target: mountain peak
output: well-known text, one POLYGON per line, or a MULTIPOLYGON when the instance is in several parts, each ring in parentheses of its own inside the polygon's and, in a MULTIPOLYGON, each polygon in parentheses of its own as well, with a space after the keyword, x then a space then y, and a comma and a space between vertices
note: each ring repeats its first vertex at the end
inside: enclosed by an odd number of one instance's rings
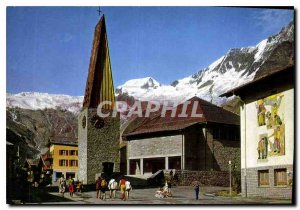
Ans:
POLYGON ((144 77, 146 78, 141 78, 133 79, 129 80, 122 85, 118 86, 117 89, 136 88, 144 88, 142 89, 156 88, 162 85, 152 77, 144 77))

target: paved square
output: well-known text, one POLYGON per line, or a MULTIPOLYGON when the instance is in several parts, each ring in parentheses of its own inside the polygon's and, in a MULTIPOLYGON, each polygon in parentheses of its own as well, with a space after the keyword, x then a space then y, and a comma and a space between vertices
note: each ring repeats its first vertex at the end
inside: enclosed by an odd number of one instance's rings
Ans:
MULTIPOLYGON (((210 204, 214 205, 225 204, 223 205, 237 204, 241 205, 242 204, 291 204, 291 200, 274 199, 252 198, 242 198, 241 196, 231 197, 227 197, 213 196, 216 191, 227 189, 223 187, 202 187, 200 193, 200 199, 195 201, 194 191, 192 187, 182 186, 177 187, 173 187, 172 190, 173 197, 169 198, 157 198, 154 196, 157 188, 138 189, 133 189, 130 195, 129 200, 123 201, 120 199, 121 195, 120 191, 117 191, 117 195, 115 199, 109 199, 109 192, 107 192, 107 200, 96 199, 96 191, 84 192, 81 194, 77 194, 71 198, 69 194, 65 192, 65 199, 70 201, 58 202, 44 202, 41 204, 102 204, 107 205, 114 204, 118 205, 123 204, 152 205, 159 204, 176 204, 189 205, 187 204, 196 205, 210 204)), ((50 195, 57 196, 61 196, 58 192, 54 192, 50 195)))

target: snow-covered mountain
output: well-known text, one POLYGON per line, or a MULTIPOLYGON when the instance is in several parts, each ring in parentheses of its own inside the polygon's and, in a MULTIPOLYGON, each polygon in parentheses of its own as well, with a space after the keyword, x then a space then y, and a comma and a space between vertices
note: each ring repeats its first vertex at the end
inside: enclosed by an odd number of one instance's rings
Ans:
POLYGON ((31 92, 24 92, 16 94, 11 94, 7 93, 6 96, 6 106, 10 108, 14 107, 18 107, 24 109, 38 110, 49 109, 58 109, 65 110, 69 111, 73 113, 79 113, 82 107, 83 97, 84 96, 75 96, 63 95, 43 93, 31 92))
MULTIPOLYGON (((290 62, 294 62, 294 24, 292 21, 288 26, 284 28, 277 34, 259 42, 256 46, 242 48, 230 49, 225 55, 218 59, 206 68, 200 70, 196 73, 187 77, 175 81, 168 85, 160 84, 158 81, 151 77, 130 80, 121 85, 116 88, 116 95, 123 100, 127 97, 133 97, 138 100, 145 101, 155 100, 182 101, 186 100, 194 96, 197 96, 213 103, 220 105, 226 101, 226 98, 220 98, 219 95, 231 89, 241 85, 263 75, 267 72, 274 68, 285 66, 290 62)), ((6 103, 7 107, 19 107, 25 109, 33 109, 33 110, 49 108, 67 110, 74 113, 78 113, 82 107, 83 96, 53 95, 55 94, 25 92, 17 94, 7 94, 6 103)))
POLYGON ((292 21, 288 26, 284 28, 277 34, 259 42, 256 46, 242 48, 230 49, 225 55, 218 59, 206 68, 199 71, 195 74, 182 79, 177 80, 171 83, 171 85, 162 85, 154 79, 150 77, 139 79, 130 80, 117 88, 117 94, 123 94, 125 93, 139 100, 145 101, 152 100, 165 100, 182 101, 195 96, 205 99, 219 105, 223 103, 228 99, 224 98, 220 98, 219 95, 229 90, 251 81, 252 80, 264 71, 270 71, 272 68, 285 66, 289 62, 294 59, 293 44, 294 46, 294 24, 292 21))

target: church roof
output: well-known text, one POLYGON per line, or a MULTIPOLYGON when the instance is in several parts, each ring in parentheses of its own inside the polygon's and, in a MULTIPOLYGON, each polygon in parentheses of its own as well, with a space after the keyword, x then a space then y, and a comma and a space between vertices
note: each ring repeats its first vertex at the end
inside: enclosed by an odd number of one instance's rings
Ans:
MULTIPOLYGON (((109 52, 108 41, 106 29, 105 19, 104 14, 98 23, 95 28, 94 37, 91 53, 88 76, 87 79, 84 99, 83 104, 83 108, 97 108, 99 104, 103 101, 110 101, 114 103, 115 100, 111 66, 109 52)), ((113 105, 111 106, 107 105, 104 109, 112 109, 113 105)))
POLYGON ((216 123, 232 125, 239 125, 239 116, 235 114, 213 104, 197 97, 193 97, 192 99, 186 100, 191 102, 187 107, 186 111, 187 117, 180 117, 181 112, 184 108, 184 103, 178 105, 175 116, 171 118, 172 110, 167 111, 165 117, 162 117, 160 114, 144 123, 131 132, 123 136, 131 136, 143 134, 160 132, 169 131, 175 131, 183 129, 195 124, 204 123, 216 123), (202 117, 193 117, 191 116, 193 109, 193 105, 196 100, 198 104, 195 114, 202 114, 202 117))

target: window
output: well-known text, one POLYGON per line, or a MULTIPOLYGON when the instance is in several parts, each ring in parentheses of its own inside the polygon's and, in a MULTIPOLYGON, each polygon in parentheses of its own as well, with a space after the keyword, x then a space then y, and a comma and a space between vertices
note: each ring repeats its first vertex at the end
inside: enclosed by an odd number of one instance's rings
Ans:
POLYGON ((258 185, 261 186, 269 186, 269 170, 262 170, 258 171, 258 183, 259 181, 258 185))
POLYGON ((70 150, 70 155, 73 156, 78 155, 76 150, 70 150))
POLYGON ((59 150, 59 155, 68 155, 68 151, 66 150, 59 150))
POLYGON ((70 160, 70 166, 78 166, 78 161, 76 160, 70 160))
POLYGON ((283 185, 287 185, 287 169, 275 169, 274 172, 274 185, 277 186, 283 185))
POLYGON ((68 166, 68 161, 66 160, 59 160, 59 166, 68 166))

